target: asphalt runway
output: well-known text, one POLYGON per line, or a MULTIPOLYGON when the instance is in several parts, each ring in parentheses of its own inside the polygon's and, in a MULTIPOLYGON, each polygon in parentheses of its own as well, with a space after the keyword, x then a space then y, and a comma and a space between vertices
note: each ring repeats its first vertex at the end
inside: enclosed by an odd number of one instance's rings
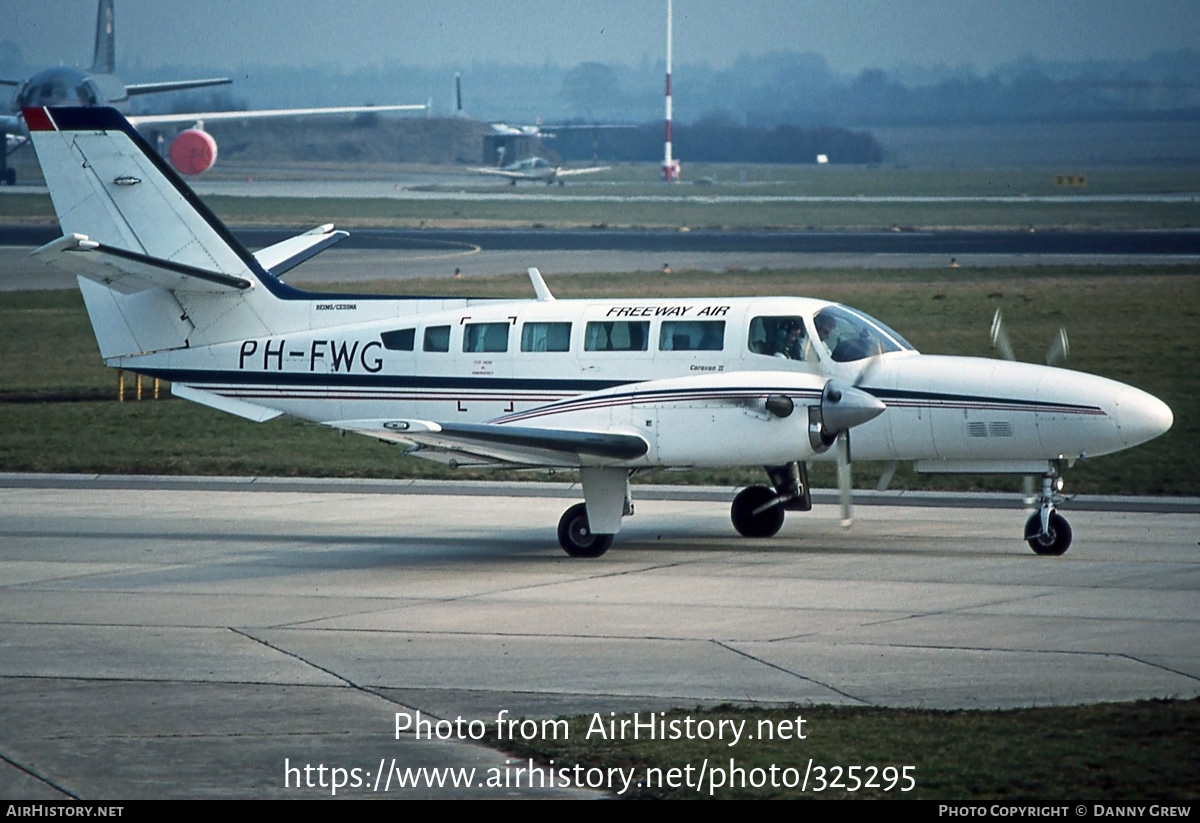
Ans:
MULTIPOLYGON (((11 799, 328 796, 331 789, 285 788, 285 763, 363 769, 368 783, 338 796, 367 796, 380 766, 510 768, 503 755, 469 742, 395 737, 395 714, 494 724, 499 713, 533 718, 723 704, 826 704, 974 709, 1200 695, 1200 556, 1196 542, 1200 501, 1093 500, 1068 514, 1076 542, 1062 558, 1037 558, 1020 539, 1020 503, 1006 498, 889 497, 895 505, 859 505, 854 530, 842 531, 833 505, 792 516, 780 536, 763 542, 738 539, 728 520, 729 490, 639 490, 636 513, 606 556, 589 561, 567 558, 556 545, 554 524, 579 491, 559 485, 0 476, 0 796, 11 799)), ((500 788, 390 790, 405 796, 551 796, 552 790, 500 788)))
MULTIPOLYGON (((576 274, 600 272, 659 272, 665 264, 675 272, 698 271, 744 275, 761 270, 847 268, 878 268, 887 269, 948 267, 949 257, 943 254, 892 254, 846 253, 810 254, 775 252, 678 252, 586 250, 550 250, 534 251, 466 249, 392 251, 333 247, 285 275, 287 282, 309 284, 319 289, 322 284, 452 278, 457 268, 466 279, 526 272, 529 266, 536 266, 545 274, 576 274)), ((0 246, 0 291, 77 288, 74 275, 38 264, 29 257, 33 247, 0 246)), ((1100 263, 1115 265, 1169 265, 1195 262, 1195 258, 1152 256, 975 255, 967 259, 959 258, 962 265, 989 266, 1083 265, 1100 263)))
MULTIPOLYGON (((962 266, 993 266, 1194 264, 1200 257, 1200 232, 1058 233, 966 232, 917 233, 825 232, 559 232, 543 230, 431 230, 353 229, 349 238, 286 274, 289 280, 312 284, 452 277, 457 269, 467 278, 519 273, 534 265, 547 274, 659 271, 666 265, 672 270, 744 273, 767 269, 948 267, 952 259, 962 266)), ((59 236, 56 226, 0 225, 0 291, 75 288, 74 275, 35 263, 28 255, 38 246, 59 236)), ((293 234, 279 229, 241 229, 235 232, 250 249, 261 248, 293 234)))

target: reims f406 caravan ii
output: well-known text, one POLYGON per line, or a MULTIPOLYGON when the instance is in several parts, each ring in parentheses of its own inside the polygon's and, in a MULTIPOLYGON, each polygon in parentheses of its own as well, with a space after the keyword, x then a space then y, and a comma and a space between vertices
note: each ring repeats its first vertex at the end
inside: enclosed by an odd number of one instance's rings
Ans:
POLYGON ((560 545, 574 557, 603 555, 632 509, 629 479, 635 472, 672 467, 764 466, 770 483, 741 490, 732 503, 732 524, 748 538, 775 535, 787 512, 811 508, 806 465, 815 460, 837 460, 847 518, 850 457, 912 463, 921 471, 1022 474, 1042 477, 1036 510, 1025 525, 1024 537, 1038 554, 1062 554, 1072 531, 1056 509, 1062 469, 1081 456, 1095 457, 1135 446, 1165 432, 1173 423, 1171 409, 1148 393, 1105 378, 1052 367, 1010 361, 921 354, 887 325, 847 306, 800 297, 556 301, 535 268, 530 270, 535 300, 313 294, 286 286, 278 276, 346 235, 327 225, 250 254, 114 109, 96 108, 27 108, 25 115, 64 234, 34 255, 76 274, 106 364, 169 380, 175 395, 260 422, 285 414, 407 445, 407 454, 460 465, 580 470, 584 502, 567 509, 557 528, 560 545))

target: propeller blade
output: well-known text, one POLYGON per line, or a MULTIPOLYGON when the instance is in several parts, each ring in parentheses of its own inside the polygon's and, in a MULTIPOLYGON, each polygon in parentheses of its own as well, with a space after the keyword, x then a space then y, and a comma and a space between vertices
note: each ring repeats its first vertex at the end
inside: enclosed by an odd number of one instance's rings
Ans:
POLYGON ((1007 333, 1004 327, 1001 310, 997 309, 994 315, 990 333, 992 345, 1001 355, 1005 359, 1012 361, 1016 360, 1015 354, 1010 343, 1007 333))
POLYGON ((851 386, 856 387, 862 384, 866 379, 878 366, 882 359, 883 351, 882 344, 876 339, 874 351, 867 357, 863 360, 863 364, 853 381, 851 386))
POLYGON ((841 512, 841 523, 844 528, 849 528, 853 521, 851 465, 849 435, 849 431, 843 431, 838 434, 835 446, 837 465, 837 474, 841 512))
POLYGON ((1060 327, 1047 352, 1044 361, 1046 365, 1052 365, 1066 359, 1069 353, 1069 342, 1065 328, 1060 327))
POLYGON ((1029 474, 1022 477, 1022 489, 1024 506, 1027 511, 1033 511, 1035 508, 1036 497, 1035 492, 1035 478, 1029 474))
POLYGON ((803 348, 803 358, 805 362, 814 366, 820 367, 821 361, 810 339, 805 338, 803 348))

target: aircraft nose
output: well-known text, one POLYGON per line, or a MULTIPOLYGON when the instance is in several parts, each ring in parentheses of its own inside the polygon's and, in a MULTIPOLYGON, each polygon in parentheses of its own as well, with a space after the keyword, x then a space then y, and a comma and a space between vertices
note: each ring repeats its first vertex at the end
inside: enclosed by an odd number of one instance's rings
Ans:
POLYGON ((1115 420, 1121 438, 1128 448, 1148 441, 1168 431, 1173 423, 1173 413, 1165 403, 1156 397, 1140 390, 1127 386, 1115 396, 1115 420))

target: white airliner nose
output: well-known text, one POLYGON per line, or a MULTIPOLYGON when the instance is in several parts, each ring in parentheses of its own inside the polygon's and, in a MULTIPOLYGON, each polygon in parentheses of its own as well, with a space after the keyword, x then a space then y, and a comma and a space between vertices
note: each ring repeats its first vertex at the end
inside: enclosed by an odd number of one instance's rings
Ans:
POLYGON ((1173 413, 1167 405, 1156 397, 1133 387, 1123 386, 1113 399, 1115 408, 1114 418, 1121 438, 1126 447, 1132 447, 1148 441, 1168 431, 1173 423, 1173 413))

